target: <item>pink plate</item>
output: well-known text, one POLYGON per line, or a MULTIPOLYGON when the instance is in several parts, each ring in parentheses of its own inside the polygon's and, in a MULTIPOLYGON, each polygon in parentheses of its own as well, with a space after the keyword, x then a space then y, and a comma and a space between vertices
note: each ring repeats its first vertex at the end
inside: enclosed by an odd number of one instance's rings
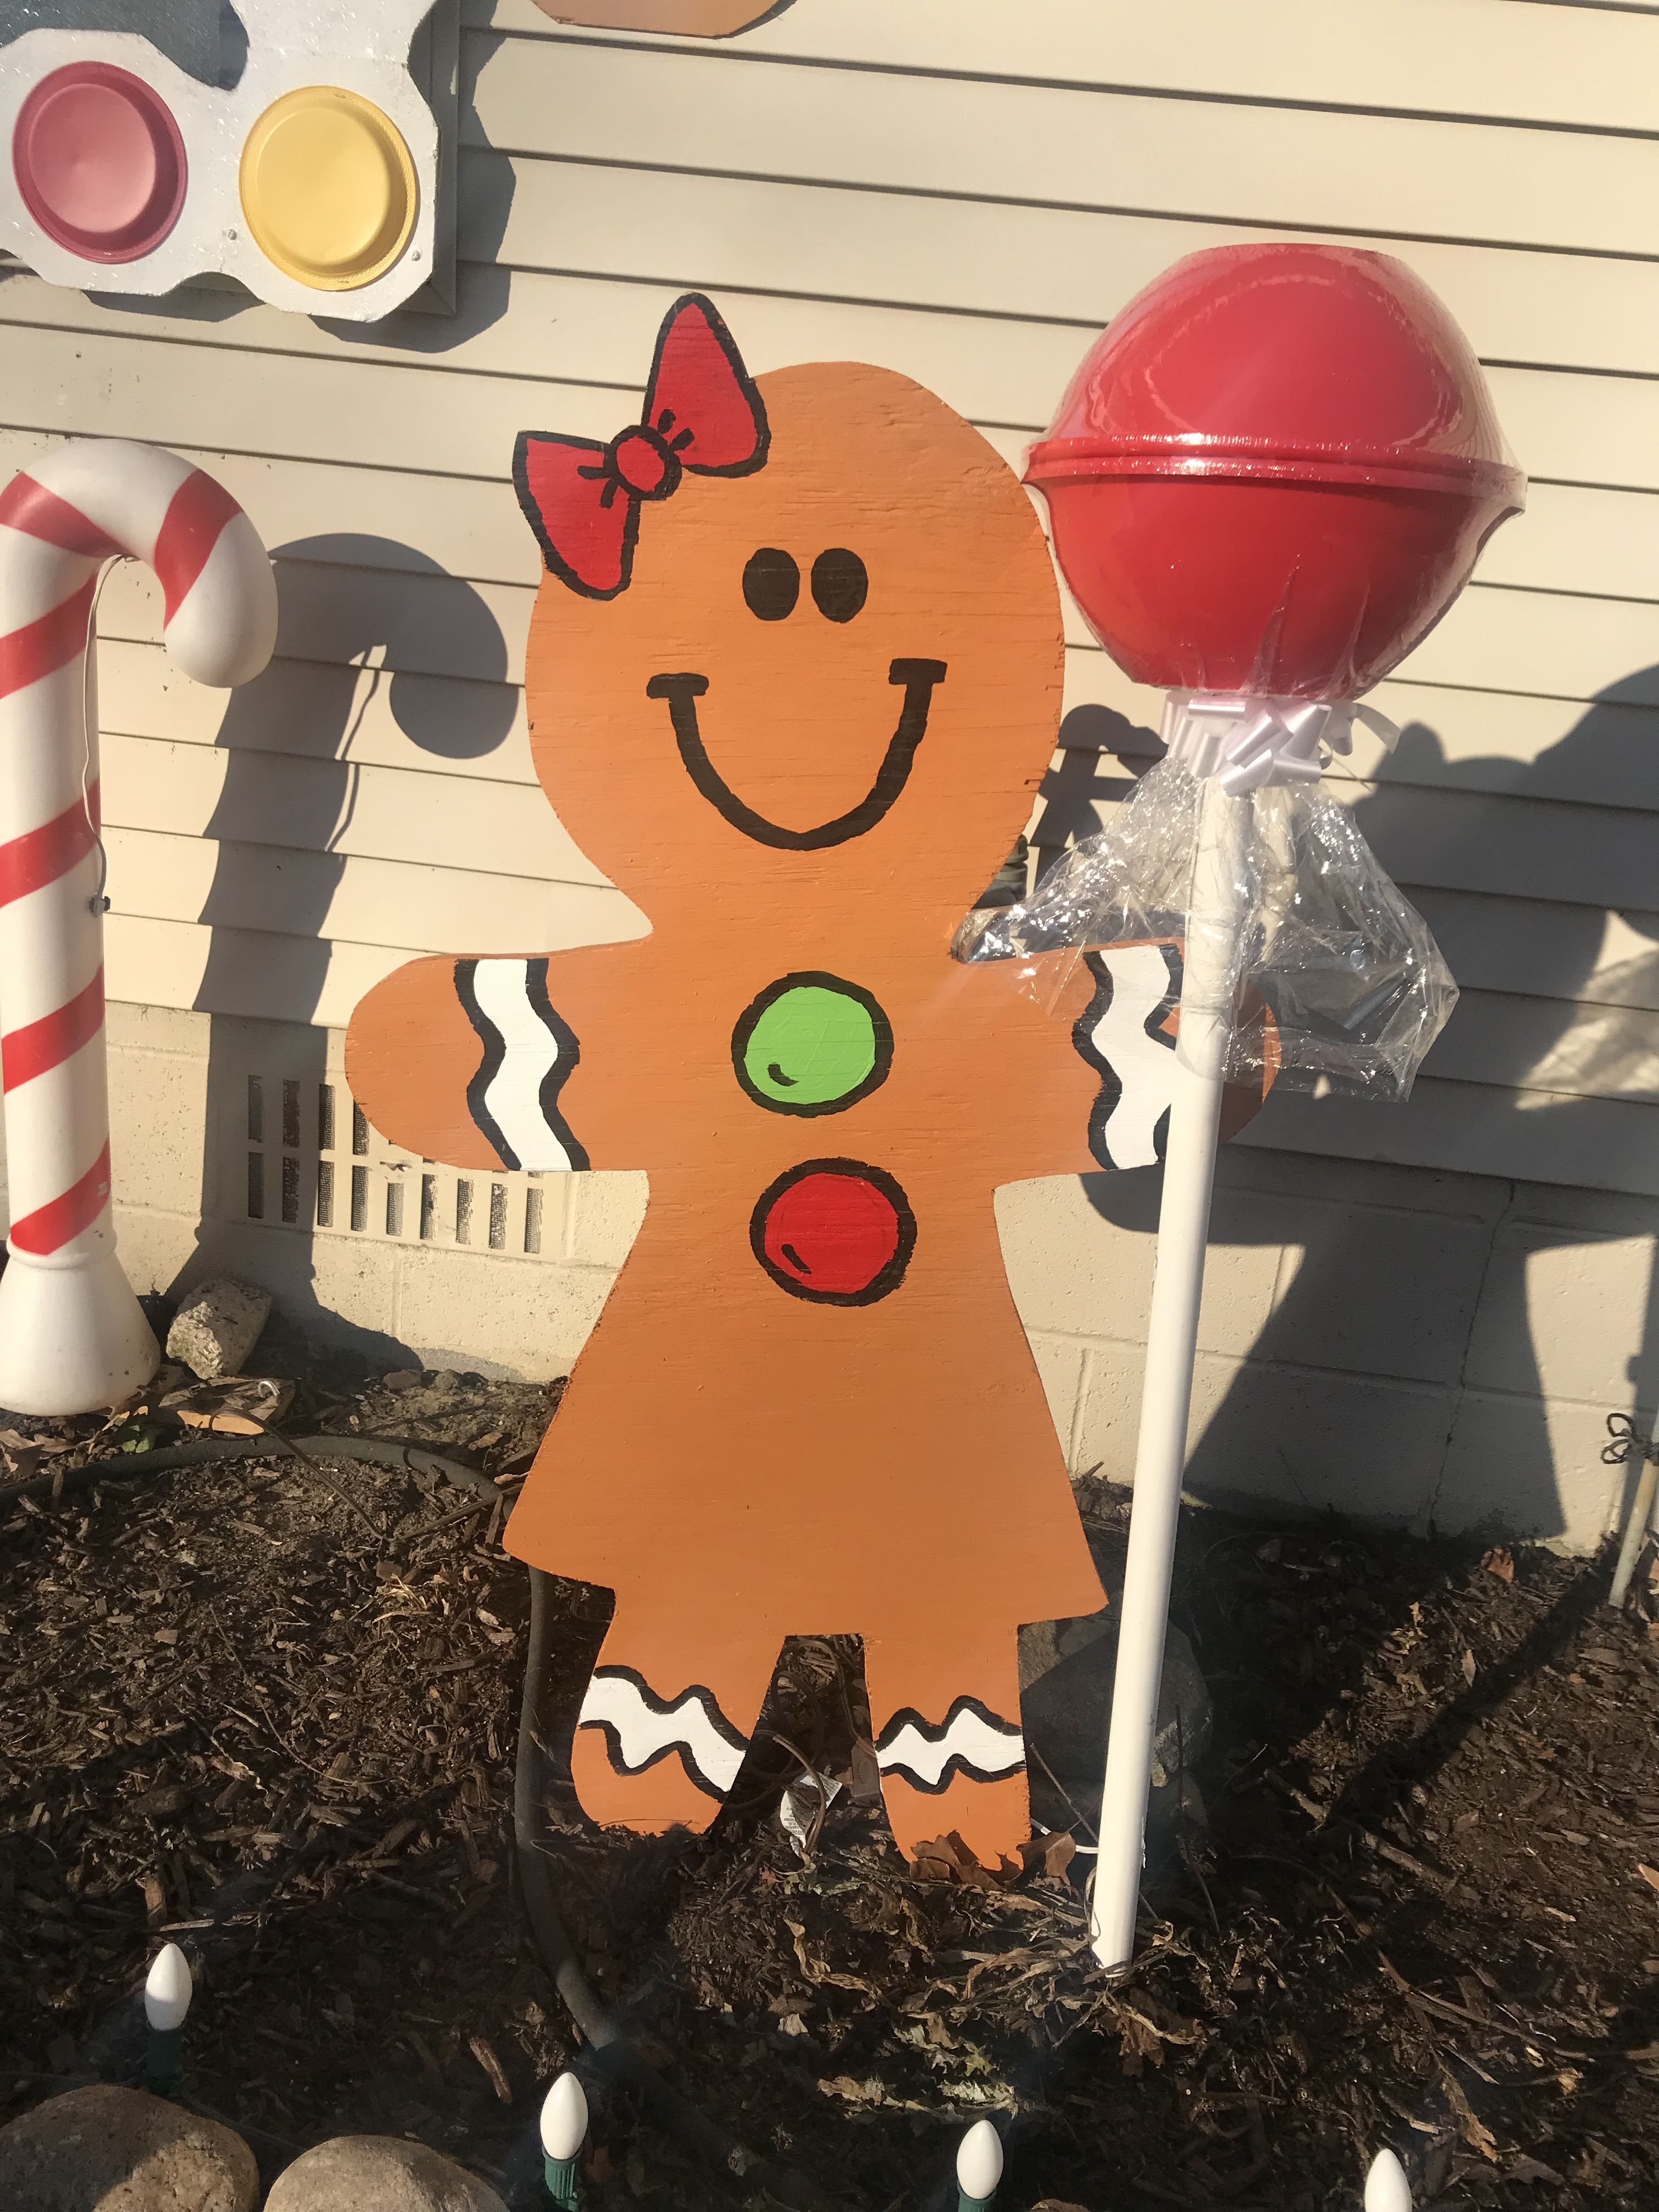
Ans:
POLYGON ((187 167, 183 137, 171 112, 157 93, 139 76, 108 64, 86 61, 58 69, 35 86, 21 106, 13 137, 13 165, 21 196, 36 224, 55 243, 87 260, 107 264, 131 262, 151 252, 169 235, 180 213, 186 189, 187 167))

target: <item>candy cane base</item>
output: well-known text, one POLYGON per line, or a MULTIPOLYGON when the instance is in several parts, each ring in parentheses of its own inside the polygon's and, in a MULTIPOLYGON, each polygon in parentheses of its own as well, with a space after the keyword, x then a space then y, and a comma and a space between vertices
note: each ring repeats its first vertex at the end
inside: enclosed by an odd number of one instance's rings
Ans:
POLYGON ((13 1251, 0 1281, 0 1406, 11 1412, 36 1416, 62 1416, 117 1405, 152 1378, 160 1362, 160 1348, 115 1254, 113 1235, 106 1230, 104 1250, 62 1263, 13 1251))

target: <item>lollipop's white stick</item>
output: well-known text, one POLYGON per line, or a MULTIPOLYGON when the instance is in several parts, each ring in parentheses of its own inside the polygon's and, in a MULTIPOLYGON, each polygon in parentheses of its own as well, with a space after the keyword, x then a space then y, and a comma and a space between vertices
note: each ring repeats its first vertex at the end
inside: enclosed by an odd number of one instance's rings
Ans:
POLYGON ((1232 1000, 1235 947, 1247 913, 1241 885, 1243 840, 1251 800, 1228 796, 1213 777, 1203 782, 1180 1013, 1180 1034, 1165 1152, 1155 1276, 1151 1307, 1128 1546, 1091 1920, 1091 1945, 1103 1968, 1120 1971, 1132 1960, 1145 1832, 1232 1000))
POLYGON ((1659 1485, 1659 1463, 1650 1458, 1644 1460, 1607 1602, 1615 1609, 1624 1605, 1647 1534, 1659 1485))

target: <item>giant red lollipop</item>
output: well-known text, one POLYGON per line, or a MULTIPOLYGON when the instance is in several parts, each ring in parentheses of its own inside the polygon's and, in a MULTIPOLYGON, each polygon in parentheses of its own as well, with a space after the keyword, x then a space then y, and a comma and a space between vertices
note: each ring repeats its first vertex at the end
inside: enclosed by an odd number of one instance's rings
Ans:
POLYGON ((1125 307, 1083 361, 1046 437, 1031 449, 1026 479, 1047 495, 1060 564, 1093 630, 1116 661, 1138 682, 1175 690, 1341 700, 1367 690, 1419 641, 1455 599, 1490 532, 1524 505, 1525 477, 1509 456, 1478 361, 1449 312, 1401 262, 1371 251, 1310 244, 1245 244, 1206 250, 1177 262, 1125 307))
POLYGON ((1289 244, 1230 246, 1184 258, 1133 301, 1091 350, 1027 470, 1048 500, 1060 565, 1099 640, 1132 678, 1170 690, 1164 726, 1169 756, 1138 785, 1120 820, 1078 848, 1037 890, 1068 933, 1121 907, 1144 910, 1186 874, 1183 966, 1128 1543, 1090 1924, 1096 1958, 1114 1972, 1132 1958, 1222 1093, 1248 951, 1272 1009, 1279 1062, 1374 1069, 1407 1087, 1456 995, 1431 937, 1379 867, 1345 811, 1316 787, 1328 754, 1346 749, 1354 699, 1402 659, 1450 606, 1492 528, 1523 505, 1524 477, 1508 456, 1477 361, 1448 313, 1399 261, 1347 247, 1289 244))

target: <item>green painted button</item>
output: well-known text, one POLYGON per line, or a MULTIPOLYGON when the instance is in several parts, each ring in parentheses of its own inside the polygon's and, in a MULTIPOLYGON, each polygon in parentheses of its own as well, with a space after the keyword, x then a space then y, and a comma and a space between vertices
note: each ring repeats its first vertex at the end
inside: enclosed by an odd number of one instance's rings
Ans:
POLYGON ((892 1061, 891 1025, 872 994, 829 973, 805 972, 787 975, 768 986, 740 1016, 732 1036, 732 1059, 738 1082, 752 1100, 770 1110, 809 1117, 847 1109, 883 1083, 892 1061))

